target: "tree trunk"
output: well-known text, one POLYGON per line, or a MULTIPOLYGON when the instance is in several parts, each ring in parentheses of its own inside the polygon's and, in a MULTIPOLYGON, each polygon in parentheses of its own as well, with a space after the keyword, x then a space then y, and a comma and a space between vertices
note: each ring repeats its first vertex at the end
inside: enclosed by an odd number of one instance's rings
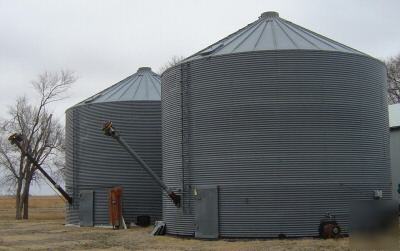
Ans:
POLYGON ((30 191, 29 186, 31 185, 28 185, 27 193, 26 194, 24 199, 23 208, 23 219, 28 219, 29 217, 29 189, 30 191))
POLYGON ((23 188, 21 193, 19 197, 19 205, 18 205, 20 213, 18 214, 20 214, 20 218, 18 219, 22 219, 23 217, 24 202, 25 200, 25 188, 23 188))
POLYGON ((20 156, 19 171, 19 176, 17 179, 16 201, 16 220, 21 220, 22 218, 22 211, 23 207, 21 199, 23 189, 24 179, 24 160, 25 156, 21 154, 20 156))
POLYGON ((22 179, 18 179, 16 194, 15 196, 16 200, 16 207, 15 205, 16 211, 16 220, 21 220, 22 218, 22 212, 21 201, 21 197, 22 181, 23 183, 22 179))
POLYGON ((21 202, 20 204, 23 209, 23 219, 28 219, 29 203, 29 196, 30 186, 32 179, 31 169, 30 168, 28 172, 27 170, 27 174, 25 180, 24 186, 23 193, 21 197, 21 202))

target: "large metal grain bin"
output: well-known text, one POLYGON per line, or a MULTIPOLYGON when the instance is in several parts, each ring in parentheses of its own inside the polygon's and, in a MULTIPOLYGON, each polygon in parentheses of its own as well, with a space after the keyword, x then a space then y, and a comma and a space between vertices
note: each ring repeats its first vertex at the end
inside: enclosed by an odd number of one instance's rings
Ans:
POLYGON ((334 215, 344 233, 348 231, 350 203, 356 200, 369 200, 376 194, 383 193, 383 199, 391 199, 391 185, 387 107, 385 91, 385 67, 383 63, 367 55, 283 19, 275 12, 265 12, 254 22, 188 58, 162 74, 163 177, 169 186, 174 187, 183 194, 182 208, 177 209, 167 198, 163 202, 163 215, 169 234, 190 235, 207 238, 224 237, 276 237, 317 236, 319 225, 325 214, 334 215))
POLYGON ((137 162, 112 139, 103 135, 101 129, 102 123, 108 120, 112 120, 130 146, 135 149, 154 171, 161 176, 161 134, 160 77, 147 67, 142 67, 134 74, 99 93, 68 109, 66 113, 66 188, 68 193, 73 196, 73 205, 67 206, 66 215, 66 224, 89 225, 109 225, 108 210, 108 190, 114 187, 121 186, 123 190, 122 213, 126 222, 135 222, 138 216, 150 216, 152 220, 161 218, 161 192, 159 188, 137 162))
POLYGON ((399 194, 400 186, 400 154, 399 156, 400 150, 400 104, 394 104, 389 106, 389 115, 390 137, 390 142, 391 164, 392 177, 393 191, 393 198, 400 206, 400 192, 399 194))

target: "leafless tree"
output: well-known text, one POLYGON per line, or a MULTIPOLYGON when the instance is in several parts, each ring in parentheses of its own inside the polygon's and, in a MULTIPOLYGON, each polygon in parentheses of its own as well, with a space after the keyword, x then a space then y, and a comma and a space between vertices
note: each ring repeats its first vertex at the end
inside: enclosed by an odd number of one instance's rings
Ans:
POLYGON ((400 103, 400 54, 395 57, 393 57, 386 61, 387 70, 388 88, 388 98, 389 104, 391 104, 400 103))
POLYGON ((169 68, 174 66, 180 63, 184 58, 183 56, 173 56, 169 61, 159 68, 158 73, 160 75, 166 70, 169 68))
POLYGON ((37 80, 32 82, 33 88, 39 96, 38 104, 31 104, 26 97, 21 97, 17 99, 15 105, 11 106, 8 111, 9 119, 1 121, 0 144, 0 166, 3 174, 4 184, 9 185, 9 190, 15 192, 16 202, 16 219, 27 219, 28 217, 30 187, 33 181, 37 181, 41 177, 37 175, 36 168, 16 147, 10 145, 7 141, 8 135, 15 132, 21 133, 24 137, 21 144, 25 151, 31 153, 35 160, 46 168, 52 170, 63 168, 62 154, 63 156, 64 131, 63 126, 49 112, 49 105, 66 98, 66 92, 77 79, 73 73, 68 71, 62 71, 58 73, 50 73, 46 72, 38 76, 37 80))

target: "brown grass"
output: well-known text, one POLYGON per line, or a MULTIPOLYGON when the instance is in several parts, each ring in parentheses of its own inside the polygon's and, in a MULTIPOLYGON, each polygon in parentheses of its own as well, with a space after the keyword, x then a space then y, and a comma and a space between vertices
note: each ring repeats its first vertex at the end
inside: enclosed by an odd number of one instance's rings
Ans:
MULTIPOLYGON (((64 202, 60 197, 56 196, 31 196, 29 202, 30 209, 31 208, 62 208, 65 206, 64 202)), ((0 196, 0 208, 4 209, 8 209, 15 208, 15 198, 12 196, 0 196)))
MULTIPOLYGON (((65 206, 64 202, 60 197, 56 196, 31 196, 29 203, 30 208, 29 213, 29 218, 33 220, 51 220, 60 219, 60 220, 65 218, 65 206)), ((15 198, 11 196, 0 196, 0 219, 15 219, 15 198)))
POLYGON ((13 204, 13 199, 9 197, 0 198, 0 250, 189 250, 244 251, 269 250, 273 251, 278 250, 308 250, 312 251, 327 250, 349 250, 347 238, 336 240, 302 239, 284 240, 226 240, 208 241, 168 236, 161 236, 153 237, 149 235, 151 228, 134 228, 127 230, 116 230, 100 228, 90 228, 68 227, 64 227, 64 204, 62 200, 57 197, 31 197, 31 203, 32 207, 30 212, 31 218, 26 221, 17 221, 13 220, 14 213, 13 204))

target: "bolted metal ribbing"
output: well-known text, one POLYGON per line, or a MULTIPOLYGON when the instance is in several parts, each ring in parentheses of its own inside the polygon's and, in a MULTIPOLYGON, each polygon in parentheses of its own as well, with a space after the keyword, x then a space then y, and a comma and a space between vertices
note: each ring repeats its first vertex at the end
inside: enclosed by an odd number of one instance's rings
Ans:
POLYGON ((161 178, 161 120, 160 101, 121 101, 115 102, 97 103, 77 106, 69 109, 66 113, 66 186, 68 192, 74 196, 74 204, 66 208, 66 224, 79 224, 79 190, 94 190, 94 225, 108 225, 108 189, 117 186, 123 186, 123 215, 126 222, 135 222, 138 215, 150 215, 153 221, 161 218, 161 189, 133 158, 113 139, 104 135, 101 130, 102 122, 112 120, 123 136, 126 141, 152 169, 161 178))
POLYGON ((335 215, 345 234, 348 230, 350 202, 372 199, 374 190, 383 190, 384 199, 391 199, 388 122, 385 90, 386 82, 385 66, 379 61, 363 54, 337 51, 305 50, 271 50, 227 54, 190 60, 169 69, 162 76, 163 180, 170 186, 176 186, 186 192, 188 198, 184 199, 182 208, 178 209, 167 199, 163 199, 163 216, 168 226, 167 234, 193 235, 195 230, 191 188, 201 185, 219 185, 219 228, 221 237, 278 237, 279 233, 291 237, 317 235, 320 219, 328 212, 335 215))

